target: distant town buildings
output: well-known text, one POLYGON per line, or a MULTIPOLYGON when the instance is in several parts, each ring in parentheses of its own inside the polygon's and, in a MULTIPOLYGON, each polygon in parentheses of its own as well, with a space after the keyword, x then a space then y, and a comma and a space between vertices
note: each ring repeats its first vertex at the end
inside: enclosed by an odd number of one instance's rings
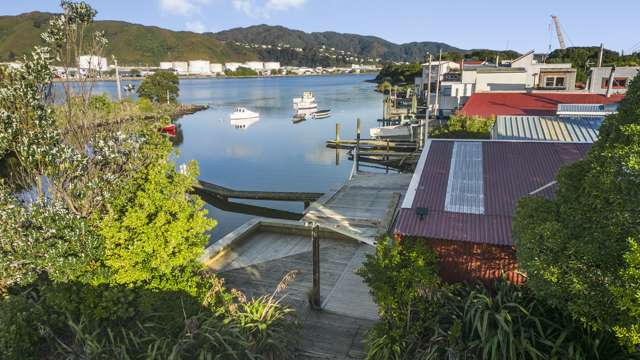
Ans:
POLYGON ((108 70, 108 63, 107 58, 94 55, 83 55, 78 58, 79 68, 83 71, 93 71, 102 72, 108 70))

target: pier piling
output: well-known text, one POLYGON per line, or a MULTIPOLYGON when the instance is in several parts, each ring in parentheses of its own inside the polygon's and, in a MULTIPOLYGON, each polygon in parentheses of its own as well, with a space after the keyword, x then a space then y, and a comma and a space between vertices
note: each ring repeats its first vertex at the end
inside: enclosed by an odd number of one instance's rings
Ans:
POLYGON ((336 123, 335 134, 335 140, 336 144, 339 144, 340 142, 340 127, 341 127, 340 123, 336 123))
POLYGON ((320 277, 320 226, 313 222, 311 233, 312 239, 313 265, 312 263, 313 271, 311 305, 313 309, 317 310, 321 310, 320 277))

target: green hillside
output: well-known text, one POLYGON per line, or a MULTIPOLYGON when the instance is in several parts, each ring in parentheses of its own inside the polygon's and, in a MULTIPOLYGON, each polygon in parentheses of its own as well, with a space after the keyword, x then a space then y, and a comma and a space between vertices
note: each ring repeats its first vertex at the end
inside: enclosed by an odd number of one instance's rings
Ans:
POLYGON ((427 52, 435 53, 441 50, 448 52, 461 50, 447 44, 436 42, 416 42, 405 44, 396 44, 374 36, 368 36, 330 32, 322 32, 306 33, 302 31, 293 30, 280 26, 258 25, 244 28, 237 28, 220 32, 212 35, 220 40, 274 46, 285 44, 307 50, 319 49, 323 46, 340 51, 347 51, 359 57, 381 59, 385 61, 402 61, 413 62, 423 60, 427 52))
MULTIPOLYGON (((377 37, 332 32, 308 33, 279 26, 262 25, 229 30, 214 34, 201 34, 189 32, 178 32, 151 26, 145 26, 119 21, 96 21, 93 26, 94 30, 103 30, 110 43, 107 52, 108 57, 114 53, 123 65, 156 65, 161 61, 170 60, 206 59, 217 62, 257 60, 279 61, 286 65, 303 66, 325 66, 348 65, 355 61, 351 57, 362 59, 381 59, 385 61, 420 61, 428 51, 457 51, 461 50, 442 43, 423 42, 398 45, 377 37), (235 45, 236 42, 247 44, 274 45, 287 44, 287 48, 278 49, 274 48, 267 49, 235 45), (324 49, 335 48, 335 53, 342 50, 345 54, 333 57, 328 55, 324 49), (303 52, 295 51, 294 48, 303 48, 303 52)), ((40 34, 46 29, 49 19, 55 14, 39 12, 34 12, 13 16, 0 16, 0 61, 11 61, 21 57, 35 45, 41 43, 40 34)))
MULTIPOLYGON (((104 31, 109 43, 107 50, 107 56, 116 55, 121 64, 132 65, 155 65, 164 60, 175 60, 206 59, 217 62, 254 60, 259 59, 259 55, 250 49, 233 45, 216 39, 209 35, 200 34, 189 32, 177 32, 156 27, 146 26, 117 21, 97 21, 93 26, 94 30, 104 31)), ((37 12, 14 16, 0 16, 0 61, 10 61, 20 57, 29 51, 35 45, 41 43, 40 34, 46 29, 49 18, 54 14, 37 12)))

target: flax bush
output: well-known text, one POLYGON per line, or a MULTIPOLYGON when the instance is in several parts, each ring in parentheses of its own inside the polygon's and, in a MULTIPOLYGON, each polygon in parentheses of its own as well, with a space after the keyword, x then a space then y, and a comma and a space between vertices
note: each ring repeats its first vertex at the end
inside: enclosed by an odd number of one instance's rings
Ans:
POLYGON ((359 272, 370 287, 374 299, 379 306, 380 319, 369 332, 367 340, 368 350, 368 359, 496 359, 532 360, 543 359, 631 359, 640 358, 640 354, 630 352, 618 343, 613 332, 598 330, 584 326, 580 320, 576 320, 566 308, 557 306, 539 298, 526 286, 512 284, 503 279, 488 287, 482 284, 465 284, 447 285, 438 280, 436 273, 435 256, 429 248, 413 240, 406 240, 400 243, 384 239, 378 242, 376 255, 368 258, 359 272))

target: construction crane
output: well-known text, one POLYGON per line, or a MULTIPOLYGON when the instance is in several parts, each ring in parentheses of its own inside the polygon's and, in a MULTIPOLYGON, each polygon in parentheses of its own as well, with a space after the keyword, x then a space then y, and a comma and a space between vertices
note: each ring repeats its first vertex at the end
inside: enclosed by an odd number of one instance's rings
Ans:
POLYGON ((551 15, 551 17, 555 25, 557 35, 561 50, 562 49, 566 49, 566 45, 563 33, 561 29, 560 21, 559 20, 557 16, 551 15))

